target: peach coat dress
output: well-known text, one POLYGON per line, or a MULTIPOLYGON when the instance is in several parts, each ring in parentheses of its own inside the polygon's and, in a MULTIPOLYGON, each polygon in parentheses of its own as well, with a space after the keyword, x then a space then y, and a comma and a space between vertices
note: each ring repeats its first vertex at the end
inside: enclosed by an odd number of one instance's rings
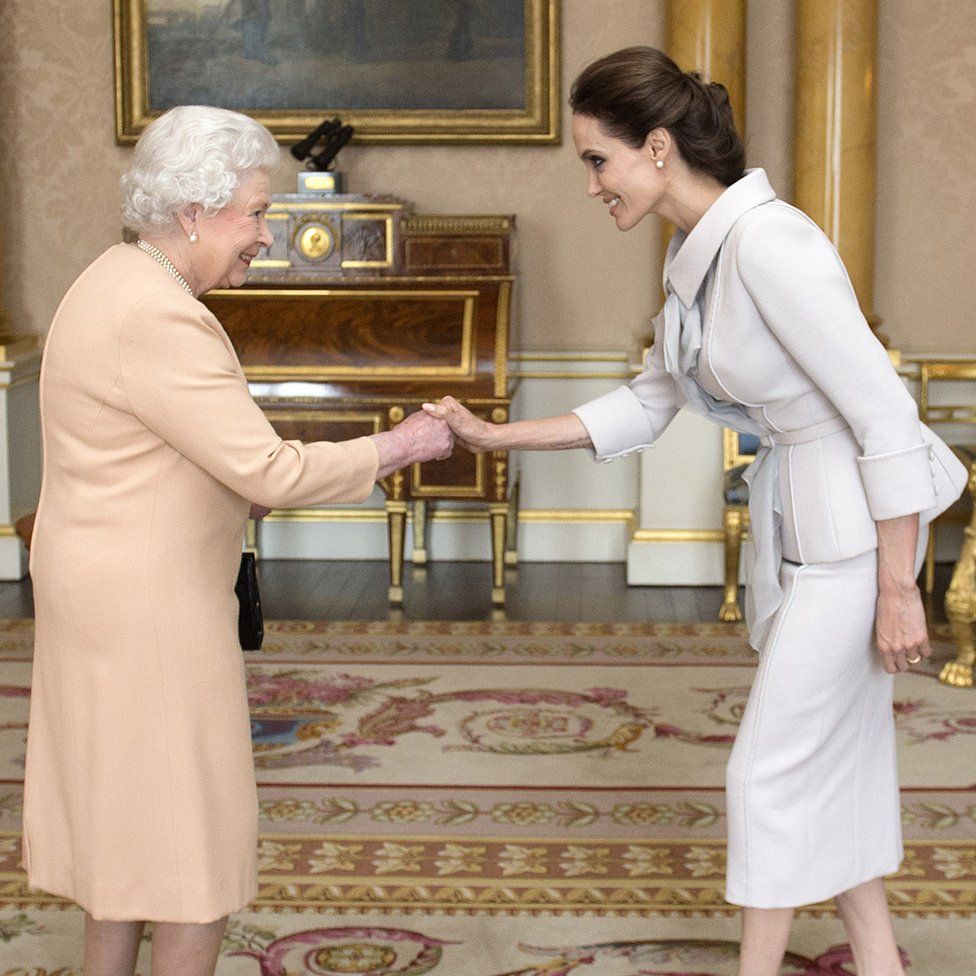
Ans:
POLYGON ((36 636, 24 803, 24 862, 31 886, 72 899, 98 919, 207 923, 241 908, 256 895, 257 802, 234 586, 250 502, 279 507, 364 500, 373 487, 379 459, 368 437, 335 444, 282 441, 252 399, 231 342, 214 316, 151 257, 122 243, 107 250, 74 282, 53 319, 40 376, 44 476, 30 563, 36 604, 36 636))

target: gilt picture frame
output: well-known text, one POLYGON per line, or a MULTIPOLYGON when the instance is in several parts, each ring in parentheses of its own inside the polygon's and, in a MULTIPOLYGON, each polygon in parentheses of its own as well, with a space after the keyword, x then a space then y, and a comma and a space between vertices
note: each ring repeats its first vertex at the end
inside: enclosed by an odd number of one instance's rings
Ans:
POLYGON ((338 117, 355 128, 355 143, 476 144, 555 144, 560 140, 560 0, 114 0, 116 138, 120 144, 133 144, 147 124, 168 108, 179 104, 212 104, 244 112, 267 126, 282 143, 296 142, 326 117, 338 117))

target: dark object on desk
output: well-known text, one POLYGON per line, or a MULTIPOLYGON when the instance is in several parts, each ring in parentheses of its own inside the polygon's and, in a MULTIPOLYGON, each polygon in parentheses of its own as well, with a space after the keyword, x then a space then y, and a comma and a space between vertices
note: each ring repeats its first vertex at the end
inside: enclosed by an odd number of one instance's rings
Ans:
POLYGON ((349 142, 353 134, 353 128, 348 125, 343 125, 340 118, 326 119, 307 136, 291 148, 292 155, 310 169, 320 171, 328 170, 341 149, 349 142))
POLYGON ((235 592, 239 602, 239 616, 238 621, 240 645, 243 650, 259 650, 262 644, 264 632, 262 611, 258 586, 255 555, 251 552, 242 553, 239 572, 235 587, 235 592))

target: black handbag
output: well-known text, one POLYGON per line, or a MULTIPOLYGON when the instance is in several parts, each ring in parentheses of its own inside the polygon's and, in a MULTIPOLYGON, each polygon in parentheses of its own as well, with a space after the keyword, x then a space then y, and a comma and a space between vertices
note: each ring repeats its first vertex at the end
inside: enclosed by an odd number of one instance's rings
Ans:
POLYGON ((263 617, 258 586, 255 555, 251 552, 242 552, 238 577, 234 588, 239 602, 239 617, 238 621, 240 645, 243 650, 260 650, 264 634, 263 617))

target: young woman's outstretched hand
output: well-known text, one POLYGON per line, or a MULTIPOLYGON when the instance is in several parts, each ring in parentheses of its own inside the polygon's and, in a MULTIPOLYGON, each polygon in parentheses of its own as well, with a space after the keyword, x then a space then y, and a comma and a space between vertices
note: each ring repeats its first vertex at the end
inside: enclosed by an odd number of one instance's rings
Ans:
POLYGON ((492 449, 491 436, 493 429, 499 426, 478 418, 452 396, 445 396, 437 403, 423 403, 423 409, 436 418, 446 421, 452 430, 457 441, 473 453, 480 453, 492 449))
POLYGON ((474 453, 511 450, 553 450, 592 447, 592 442, 581 420, 573 413, 553 417, 496 424, 480 419, 451 396, 446 396, 437 403, 423 403, 423 409, 432 416, 446 421, 458 442, 474 453))

